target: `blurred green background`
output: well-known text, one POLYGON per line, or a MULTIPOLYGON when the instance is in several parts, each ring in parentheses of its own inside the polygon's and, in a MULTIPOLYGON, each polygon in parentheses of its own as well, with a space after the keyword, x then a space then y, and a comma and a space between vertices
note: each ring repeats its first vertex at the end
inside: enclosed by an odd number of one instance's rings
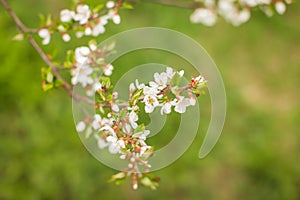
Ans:
MULTIPOLYGON (((133 192, 128 182, 118 187, 105 182, 115 171, 105 166, 92 157, 83 146, 75 130, 72 115, 71 100, 62 90, 44 93, 41 88, 40 67, 46 66, 27 41, 15 42, 10 39, 17 33, 16 26, 0 4, 0 57, 2 62, 0 71, 0 199, 159 199, 234 199, 265 200, 300 199, 300 134, 299 130, 300 114, 299 94, 300 76, 300 6, 297 2, 287 7, 287 13, 282 16, 276 15, 269 19, 259 12, 253 12, 249 22, 239 27, 234 27, 220 19, 215 27, 209 28, 199 25, 190 24, 189 20, 190 10, 141 3, 133 10, 125 10, 121 11, 122 25, 108 25, 106 33, 98 38, 99 42, 115 33, 133 28, 147 26, 155 26, 173 29, 188 35, 204 46, 218 66, 224 80, 227 94, 228 108, 225 126, 221 137, 216 147, 204 160, 196 159, 210 118, 210 106, 209 95, 200 98, 201 116, 201 124, 199 132, 193 144, 183 156, 172 165, 156 173, 162 178, 160 187, 156 192, 143 188, 133 192)), ((57 16, 58 10, 69 6, 71 2, 55 0, 40 1, 34 0, 14 0, 8 2, 28 27, 38 27, 38 13, 52 13, 57 16)), ((179 68, 182 63, 176 58, 161 52, 149 50, 126 55, 115 62, 115 80, 124 72, 133 66, 149 62, 160 62, 179 68)), ((174 126, 168 126, 152 140, 158 146, 172 139, 174 126)), ((72 44, 66 44, 54 38, 55 43, 45 48, 49 53, 58 45, 62 50, 85 44, 85 40, 79 40, 72 44)), ((65 55, 60 51, 58 58, 65 55)))

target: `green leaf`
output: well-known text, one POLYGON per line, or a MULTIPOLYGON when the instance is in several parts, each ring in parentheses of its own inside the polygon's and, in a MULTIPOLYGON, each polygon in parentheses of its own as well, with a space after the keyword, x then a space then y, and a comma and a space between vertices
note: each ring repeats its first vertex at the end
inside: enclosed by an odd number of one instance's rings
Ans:
POLYGON ((18 33, 18 34, 14 36, 12 40, 15 41, 22 41, 24 38, 24 34, 22 33, 18 33))
POLYGON ((103 4, 101 4, 97 5, 95 8, 94 7, 92 11, 93 13, 97 13, 105 6, 103 4))
POLYGON ((179 86, 181 79, 180 75, 177 73, 176 72, 171 81, 171 83, 174 87, 175 86, 179 86))
POLYGON ((54 76, 53 76, 52 72, 48 72, 47 75, 46 80, 48 83, 52 83, 53 81, 54 76))
POLYGON ((152 180, 146 176, 145 177, 140 180, 142 181, 140 181, 143 186, 144 184, 144 186, 149 188, 153 190, 156 190, 157 189, 159 185, 158 182, 152 180))
POLYGON ((43 83, 42 86, 43 91, 46 91, 44 92, 48 91, 53 88, 53 83, 43 83))
POLYGON ((130 4, 123 2, 122 7, 122 8, 129 9, 133 9, 133 6, 130 4))
POLYGON ((113 182, 119 179, 125 179, 126 178, 126 174, 123 172, 119 172, 121 173, 118 173, 112 176, 111 177, 108 181, 109 182, 113 182))
POLYGON ((39 13, 41 14, 38 14, 40 21, 40 26, 42 27, 46 25, 46 18, 43 14, 39 13))
POLYGON ((139 134, 143 134, 145 130, 145 125, 144 124, 140 124, 134 131, 134 134, 138 135, 139 134))
POLYGON ((45 24, 46 26, 50 26, 52 23, 52 15, 50 14, 49 13, 45 22, 45 24))

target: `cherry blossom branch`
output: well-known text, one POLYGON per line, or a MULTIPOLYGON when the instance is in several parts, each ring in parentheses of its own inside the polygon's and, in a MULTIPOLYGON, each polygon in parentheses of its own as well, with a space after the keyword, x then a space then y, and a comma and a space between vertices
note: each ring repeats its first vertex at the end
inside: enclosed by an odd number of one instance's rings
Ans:
POLYGON ((64 87, 68 94, 76 100, 79 101, 83 101, 89 104, 95 104, 93 103, 95 102, 90 99, 83 96, 78 95, 74 93, 70 84, 62 78, 58 71, 59 70, 56 65, 53 64, 45 53, 42 49, 37 43, 34 39, 31 34, 31 33, 35 32, 31 29, 28 29, 22 22, 14 12, 5 0, 0 0, 4 7, 10 15, 16 24, 19 30, 23 33, 29 33, 28 35, 28 39, 30 43, 41 57, 46 64, 50 67, 55 77, 62 82, 62 86, 64 87))
POLYGON ((170 0, 143 0, 143 2, 147 3, 151 3, 164 5, 167 6, 183 8, 188 9, 194 9, 204 6, 199 2, 182 2, 170 0))

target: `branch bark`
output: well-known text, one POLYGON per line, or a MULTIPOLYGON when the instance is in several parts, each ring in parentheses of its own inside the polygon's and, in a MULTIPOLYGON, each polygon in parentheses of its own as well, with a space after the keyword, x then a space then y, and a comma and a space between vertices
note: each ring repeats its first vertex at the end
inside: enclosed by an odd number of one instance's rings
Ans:
POLYGON ((62 81, 62 85, 70 96, 76 100, 79 101, 83 101, 89 104, 90 104, 94 105, 94 101, 88 98, 74 93, 71 85, 59 74, 58 70, 59 70, 51 61, 42 49, 37 43, 30 33, 32 33, 31 29, 28 29, 22 22, 14 12, 5 0, 0 0, 4 7, 10 15, 16 24, 21 33, 28 33, 28 39, 30 43, 41 57, 46 64, 50 67, 56 79, 62 81))
POLYGON ((148 3, 152 3, 159 4, 167 6, 183 8, 188 9, 194 9, 198 8, 202 6, 202 4, 198 2, 183 2, 171 0, 143 0, 143 2, 148 3))

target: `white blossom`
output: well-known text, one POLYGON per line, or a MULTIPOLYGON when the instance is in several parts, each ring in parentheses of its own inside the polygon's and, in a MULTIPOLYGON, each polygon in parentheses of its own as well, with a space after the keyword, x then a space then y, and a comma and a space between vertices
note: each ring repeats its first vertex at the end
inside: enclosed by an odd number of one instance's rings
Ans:
POLYGON ((121 23, 121 19, 119 15, 117 14, 116 14, 112 17, 112 21, 116 24, 120 24, 121 23))
POLYGON ((119 112, 119 110, 120 110, 118 105, 117 104, 113 104, 115 105, 112 105, 112 110, 115 112, 119 112))
POLYGON ((109 1, 106 3, 106 7, 110 9, 114 7, 115 5, 116 4, 112 1, 109 1))
POLYGON ((189 99, 190 103, 190 105, 194 106, 196 103, 196 99, 192 97, 192 98, 189 99))
POLYGON ((76 130, 79 132, 81 132, 85 130, 86 124, 82 121, 80 121, 76 126, 76 130))
POLYGON ((179 113, 184 113, 186 111, 186 107, 190 106, 190 100, 187 98, 182 97, 184 96, 180 96, 178 101, 175 103, 175 107, 174 110, 179 113))
POLYGON ((150 95, 146 95, 143 100, 144 103, 145 101, 145 112, 148 113, 152 113, 155 107, 159 105, 159 103, 156 97, 157 96, 150 95))
POLYGON ((84 34, 87 36, 92 35, 92 31, 91 27, 86 27, 85 30, 84 34))
POLYGON ((39 30, 38 35, 43 39, 42 44, 45 45, 49 44, 51 39, 51 35, 48 29, 44 28, 43 28, 39 30))
POLYGON ((101 125, 102 118, 101 117, 99 114, 95 114, 94 117, 94 119, 92 123, 92 128, 93 126, 94 130, 96 130, 100 129, 101 125))
POLYGON ((107 141, 97 135, 96 133, 95 136, 96 141, 97 139, 97 144, 100 149, 102 149, 108 146, 108 143, 106 142, 107 141))
POLYGON ((286 9, 286 7, 284 3, 280 1, 277 1, 275 4, 275 8, 278 13, 282 15, 283 14, 285 13, 286 9))
POLYGON ((112 74, 113 69, 114 69, 112 65, 110 64, 106 64, 108 65, 104 66, 103 71, 106 76, 111 76, 112 74))
POLYGON ((144 89, 145 85, 146 84, 141 83, 143 84, 139 84, 138 78, 137 80, 136 78, 135 82, 137 89, 144 89))
POLYGON ((91 34, 94 36, 97 36, 105 32, 105 28, 103 24, 99 23, 97 24, 93 27, 91 34))
POLYGON ((140 156, 144 156, 142 155, 148 150, 152 148, 153 147, 149 146, 145 145, 146 146, 142 146, 140 150, 140 154, 139 152, 140 156))
POLYGON ((131 83, 129 86, 129 90, 132 91, 134 91, 136 89, 134 83, 131 83))
POLYGON ((109 136, 106 138, 106 142, 107 141, 109 146, 108 148, 110 153, 115 154, 119 152, 120 150, 120 148, 125 148, 125 142, 122 140, 120 139, 119 141, 118 138, 115 136, 109 136))
POLYGON ((165 114, 169 114, 171 111, 171 105, 172 107, 171 103, 168 102, 164 104, 163 105, 161 109, 161 115, 165 114))
POLYGON ((84 32, 80 31, 79 31, 75 33, 75 36, 78 38, 80 38, 84 36, 84 32))
POLYGON ((184 70, 180 70, 178 73, 179 76, 182 77, 183 77, 184 73, 184 70))
POLYGON ((93 85, 93 89, 95 92, 101 90, 102 88, 102 84, 98 82, 97 82, 93 85))
POLYGON ((116 134, 112 127, 109 125, 104 125, 103 127, 98 130, 103 131, 104 131, 111 134, 112 136, 116 137, 116 134))
POLYGON ((85 64, 89 61, 88 56, 90 53, 91 52, 89 48, 84 46, 83 47, 79 47, 75 49, 75 58, 77 63, 80 64, 80 65, 85 64))
POLYGON ((88 75, 91 75, 93 73, 93 69, 88 66, 84 65, 85 66, 76 67, 76 68, 71 70, 71 75, 73 76, 71 80, 72 84, 75 85, 79 83, 81 83, 82 87, 87 87, 85 86, 93 84, 93 79, 88 75))
POLYGON ((123 132, 127 133, 128 135, 131 131, 131 127, 128 123, 125 123, 124 127, 123 125, 123 132))
POLYGON ((155 73, 154 75, 154 79, 157 84, 157 88, 161 89, 165 88, 168 80, 168 77, 166 72, 161 72, 163 73, 158 74, 160 73, 155 73))
POLYGON ((69 42, 71 39, 70 35, 66 33, 65 32, 62 36, 62 38, 65 42, 69 42))
POLYGON ((138 120, 138 115, 133 111, 131 111, 129 115, 129 121, 133 129, 136 129, 138 125, 137 125, 136 121, 138 120))
POLYGON ((170 67, 167 67, 166 70, 166 72, 168 79, 172 79, 175 74, 176 73, 172 71, 174 70, 170 67))
POLYGON ((217 19, 217 17, 216 13, 209 9, 203 8, 199 8, 195 10, 190 17, 191 22, 194 23, 201 23, 207 26, 212 26, 216 23, 217 19))
POLYGON ((145 95, 156 96, 158 94, 159 90, 155 87, 144 86, 143 89, 144 96, 145 95))
POLYGON ((79 21, 79 25, 80 24, 82 25, 87 23, 89 18, 90 18, 91 14, 91 12, 88 5, 78 5, 76 9, 77 13, 75 14, 74 19, 75 21, 79 21))
POLYGON ((60 16, 60 20, 63 22, 69 22, 74 18, 75 14, 75 12, 73 11, 71 11, 67 9, 63 9, 62 11, 61 9, 60 16))

